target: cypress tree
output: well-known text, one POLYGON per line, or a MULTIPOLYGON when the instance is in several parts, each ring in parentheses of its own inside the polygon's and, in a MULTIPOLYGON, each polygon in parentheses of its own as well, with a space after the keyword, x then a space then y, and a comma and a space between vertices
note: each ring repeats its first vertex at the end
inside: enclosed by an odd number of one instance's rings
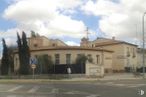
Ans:
POLYGON ((9 66, 9 60, 8 49, 4 39, 2 39, 3 47, 2 61, 1 68, 1 74, 3 75, 7 75, 8 74, 9 66))
POLYGON ((20 37, 18 33, 17 32, 17 37, 18 41, 17 39, 18 48, 19 60, 20 64, 19 73, 20 74, 26 75, 29 74, 30 67, 29 64, 29 56, 30 58, 29 48, 27 44, 27 40, 25 32, 22 32, 22 40, 20 37))
POLYGON ((22 44, 21 39, 18 33, 17 34, 17 40, 18 48, 19 62, 20 65, 19 70, 19 74, 22 74, 24 72, 23 69, 24 66, 22 65, 24 65, 23 60, 23 55, 22 44))
POLYGON ((25 69, 25 74, 29 74, 30 68, 29 62, 30 56, 29 47, 27 42, 27 38, 25 32, 23 30, 22 34, 22 38, 23 52, 23 57, 25 69))

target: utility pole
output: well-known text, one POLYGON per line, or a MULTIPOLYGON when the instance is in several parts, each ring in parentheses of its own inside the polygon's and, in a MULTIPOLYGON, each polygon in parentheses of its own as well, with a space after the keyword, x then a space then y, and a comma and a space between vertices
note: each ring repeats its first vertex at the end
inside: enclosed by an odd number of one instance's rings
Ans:
POLYGON ((142 63, 143 61, 143 78, 145 78, 145 35, 144 31, 145 33, 144 28, 144 18, 146 14, 146 12, 144 12, 142 18, 142 30, 143 34, 141 35, 143 35, 142 40, 143 38, 143 49, 142 50, 143 56, 142 60, 143 58, 142 63))

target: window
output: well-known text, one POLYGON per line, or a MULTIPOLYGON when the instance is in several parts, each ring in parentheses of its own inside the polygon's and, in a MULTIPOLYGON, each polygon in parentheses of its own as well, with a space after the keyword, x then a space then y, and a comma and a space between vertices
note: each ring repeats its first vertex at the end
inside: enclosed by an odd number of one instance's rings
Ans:
POLYGON ((127 57, 130 57, 130 51, 128 46, 127 49, 127 57))
POLYGON ((57 45, 54 43, 51 45, 54 47, 57 45))
POLYGON ((91 54, 86 55, 89 57, 87 58, 91 57, 91 54))
POLYGON ((36 44, 34 44, 34 47, 38 47, 38 45, 36 44))
POLYGON ((38 55, 35 55, 35 58, 38 58, 38 55))
POLYGON ((135 50, 133 47, 133 58, 135 58, 136 57, 135 50))
POLYGON ((66 64, 71 64, 71 54, 66 54, 66 64))
POLYGON ((59 54, 55 54, 55 64, 58 65, 60 64, 60 55, 59 54))
POLYGON ((98 55, 96 55, 97 64, 101 63, 100 62, 100 56, 98 55))
POLYGON ((82 54, 77 54, 77 57, 80 57, 81 55, 82 54))

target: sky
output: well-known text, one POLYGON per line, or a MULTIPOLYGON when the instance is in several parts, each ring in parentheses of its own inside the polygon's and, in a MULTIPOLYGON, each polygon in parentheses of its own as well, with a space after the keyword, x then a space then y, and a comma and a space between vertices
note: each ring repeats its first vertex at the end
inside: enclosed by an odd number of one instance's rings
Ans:
MULTIPOLYGON (((43 35, 49 38, 57 39, 61 39, 62 40, 69 45, 79 45, 80 43, 81 38, 86 37, 86 30, 88 26, 89 38, 90 40, 94 40, 98 37, 104 37, 109 38, 116 37, 116 39, 126 41, 140 45, 142 36, 142 18, 143 14, 146 10, 146 0, 0 0, 0 40, 3 38, 6 40, 7 45, 16 45, 16 34, 18 31, 21 36, 22 31, 26 32, 26 33, 29 38, 30 34, 31 29, 32 30, 41 35, 43 35)), ((0 53, 1 53, 2 48, 2 44, 0 41, 0 53)))

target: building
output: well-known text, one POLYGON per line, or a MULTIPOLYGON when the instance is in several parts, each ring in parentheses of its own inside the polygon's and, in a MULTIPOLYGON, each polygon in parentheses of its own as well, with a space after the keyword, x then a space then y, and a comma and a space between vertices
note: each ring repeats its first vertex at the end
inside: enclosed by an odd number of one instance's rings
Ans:
POLYGON ((37 37, 32 37, 28 38, 28 42, 29 48, 34 48, 45 47, 49 46, 50 47, 63 46, 67 46, 67 44, 66 44, 62 41, 58 39, 48 39, 47 37, 43 36, 35 36, 37 37))
POLYGON ((81 40, 81 47, 85 47, 100 48, 108 50, 112 50, 113 51, 112 64, 112 71, 115 72, 124 72, 126 70, 128 72, 135 70, 138 65, 137 62, 137 45, 129 43, 124 41, 116 40, 114 36, 112 39, 102 38, 97 38, 96 40, 92 41, 88 41, 88 39, 84 38, 81 40))
MULTIPOLYGON (((115 72, 132 72, 136 71, 137 68, 141 68, 143 66, 142 63, 142 53, 141 49, 137 48, 137 45, 126 42, 125 41, 117 40, 113 36, 111 39, 105 38, 98 38, 93 41, 89 41, 89 39, 87 38, 82 38, 81 41, 80 46, 69 46, 62 41, 58 39, 49 39, 43 36, 38 36, 36 37, 32 37, 28 38, 28 44, 30 48, 30 52, 32 57, 36 57, 42 55, 48 55, 52 60, 54 66, 59 66, 63 65, 67 66, 71 64, 76 64, 76 60, 80 55, 84 55, 88 58, 92 58, 92 62, 90 62, 91 65, 91 63, 95 66, 99 66, 104 68, 104 72, 106 73, 115 72)), ((16 73, 19 69, 20 64, 19 63, 18 51, 16 50, 15 49, 14 60, 14 70, 16 73)), ((84 72, 88 72, 89 73, 91 67, 89 66, 88 65, 84 72)))
MULTIPOLYGON (((56 66, 61 65, 65 65, 74 64, 79 65, 75 63, 78 56, 83 55, 87 56, 89 59, 89 57, 92 58, 92 62, 91 63, 96 66, 103 66, 106 71, 111 71, 112 69, 112 56, 113 52, 112 50, 108 50, 99 48, 86 47, 76 46, 69 46, 60 40, 56 39, 55 40, 49 39, 43 36, 38 36, 36 37, 28 38, 28 44, 30 48, 31 57, 36 57, 42 55, 46 55, 50 56, 52 60, 54 65, 56 66)), ((15 66, 14 65, 14 70, 16 73, 19 69, 20 64, 19 63, 18 50, 15 50, 14 58, 14 62, 15 66)), ((87 71, 89 72, 86 68, 85 72, 87 71)), ((88 68, 90 68, 89 66, 88 68)))
MULTIPOLYGON (((137 51, 137 61, 138 67, 136 68, 141 68, 142 67, 143 69, 143 49, 142 48, 138 48, 137 51)), ((146 69, 146 61, 145 62, 144 67, 145 65, 145 71, 146 69)), ((146 54, 144 59, 146 60, 146 59, 146 54)), ((146 53, 146 48, 144 52, 146 53)), ((141 69, 141 71, 142 71, 142 70, 141 69)))

